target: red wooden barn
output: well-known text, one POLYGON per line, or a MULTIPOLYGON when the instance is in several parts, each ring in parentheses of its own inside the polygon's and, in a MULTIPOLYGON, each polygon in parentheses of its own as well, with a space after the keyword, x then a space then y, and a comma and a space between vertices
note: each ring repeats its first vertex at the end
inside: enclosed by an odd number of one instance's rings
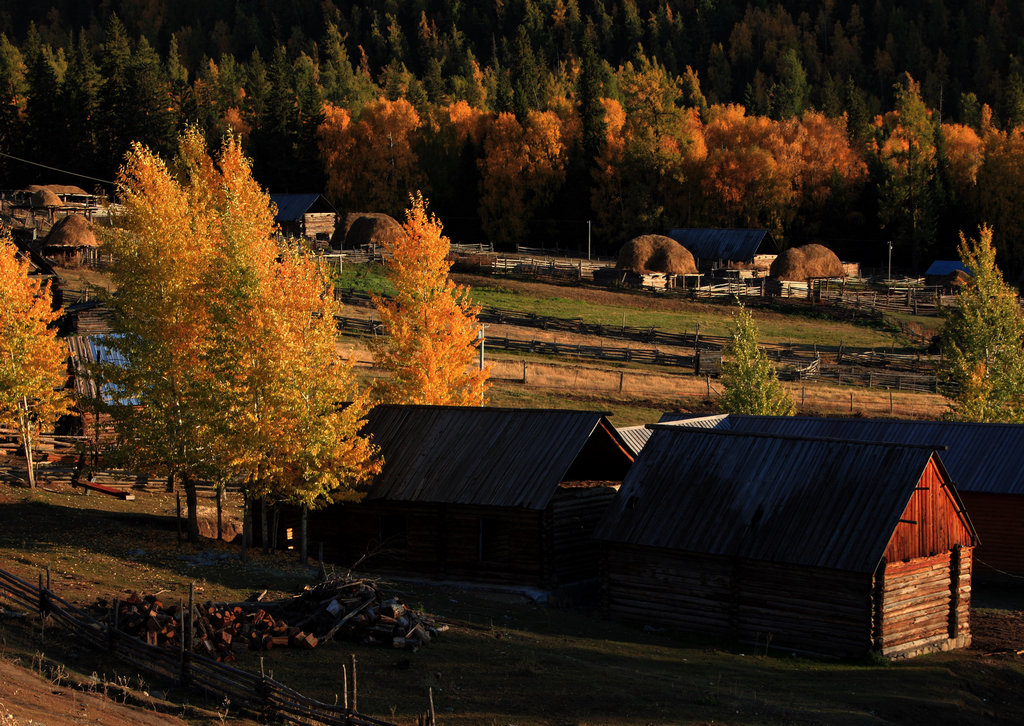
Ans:
POLYGON ((858 656, 873 650, 891 658, 968 645, 971 572, 975 533, 938 454, 928 447, 733 433, 663 424, 655 430, 594 535, 606 541, 606 605, 610 616, 729 636, 761 646, 828 657, 858 656))
POLYGON ((668 414, 663 419, 677 424, 737 431, 926 445, 946 448, 942 458, 972 519, 980 540, 974 555, 976 577, 990 579, 1024 576, 1024 425, 934 421, 888 420, 722 415, 692 418, 668 414))
MULTIPOLYGON (((361 503, 336 505, 309 514, 308 541, 324 545, 325 559, 348 566, 366 556, 363 567, 387 569, 436 578, 456 578, 550 588, 599 577, 600 553, 591 534, 634 459, 607 417, 599 412, 431 406, 377 406, 369 413, 364 431, 380 449, 384 467, 361 503)), ((286 514, 281 524, 286 539, 298 532, 295 518, 286 514)))

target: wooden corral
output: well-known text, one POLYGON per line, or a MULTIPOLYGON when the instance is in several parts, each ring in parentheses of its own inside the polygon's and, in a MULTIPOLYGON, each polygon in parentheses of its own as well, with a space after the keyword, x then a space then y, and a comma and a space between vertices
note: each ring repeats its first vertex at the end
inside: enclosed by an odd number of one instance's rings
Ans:
MULTIPOLYGON (((379 448, 385 466, 362 502, 335 505, 308 515, 308 540, 312 547, 322 542, 326 560, 348 566, 367 558, 361 567, 391 570, 423 577, 465 579, 493 583, 550 588, 594 578, 598 575, 600 555, 591 533, 633 460, 627 446, 605 416, 597 412, 428 406, 378 406, 369 413, 365 429, 379 448)), ((277 541, 292 547, 299 531, 299 513, 282 509, 278 519, 277 541)))
POLYGON ((606 609, 610 616, 650 624, 655 617, 662 625, 735 638, 742 642, 823 657, 851 657, 874 651, 891 658, 965 646, 970 643, 969 608, 974 530, 937 453, 930 448, 818 439, 737 434, 693 427, 665 425, 656 428, 595 534, 606 542, 606 609))
POLYGON ((751 433, 757 432, 793 436, 822 437, 901 444, 942 446, 948 449, 942 455, 943 461, 953 478, 981 540, 974 554, 976 576, 997 579, 1008 575, 1017 577, 1024 576, 1024 425, 936 421, 887 420, 796 417, 739 416, 734 415, 689 419, 684 415, 666 414, 661 421, 751 433))

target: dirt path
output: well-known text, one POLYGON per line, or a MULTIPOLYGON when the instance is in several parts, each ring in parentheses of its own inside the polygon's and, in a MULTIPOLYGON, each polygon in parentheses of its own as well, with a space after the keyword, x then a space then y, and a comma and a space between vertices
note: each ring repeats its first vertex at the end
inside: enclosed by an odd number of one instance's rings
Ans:
POLYGON ((0 726, 26 726, 30 724, 45 724, 49 726, 67 726, 129 724, 141 726, 186 726, 186 722, 177 717, 119 703, 98 694, 84 692, 52 683, 36 673, 6 660, 0 660, 0 726))

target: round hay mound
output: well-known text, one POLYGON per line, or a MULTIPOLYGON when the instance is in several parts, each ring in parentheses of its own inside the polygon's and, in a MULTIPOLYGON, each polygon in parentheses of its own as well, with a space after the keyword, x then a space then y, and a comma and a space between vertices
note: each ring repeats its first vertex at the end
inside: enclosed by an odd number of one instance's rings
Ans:
POLYGON ((780 280, 797 281, 806 281, 813 278, 843 277, 845 273, 839 258, 832 251, 820 244, 809 244, 801 247, 787 249, 777 256, 771 265, 769 273, 770 277, 780 280))
POLYGON ((963 270, 955 270, 947 276, 948 285, 955 287, 961 287, 967 284, 971 279, 971 275, 963 270))
POLYGON ((98 243, 92 225, 85 217, 75 214, 70 214, 56 222, 47 235, 45 245, 49 247, 66 247, 70 248, 97 247, 98 243))
POLYGON ((671 274, 693 274, 697 272, 693 256, 687 249, 668 236, 651 234, 637 237, 626 243, 620 250, 616 267, 641 272, 659 272, 671 274))
POLYGON ((396 238, 405 234, 401 225, 389 215, 381 213, 350 213, 346 219, 344 242, 344 248, 351 249, 374 245, 383 246, 396 238))
POLYGON ((42 190, 48 190, 56 194, 88 196, 88 192, 81 188, 73 185, 64 185, 53 184, 49 185, 29 185, 25 190, 32 193, 42 190))
POLYGON ((29 200, 30 207, 39 208, 63 206, 62 200, 52 191, 46 188, 42 188, 32 193, 29 200))

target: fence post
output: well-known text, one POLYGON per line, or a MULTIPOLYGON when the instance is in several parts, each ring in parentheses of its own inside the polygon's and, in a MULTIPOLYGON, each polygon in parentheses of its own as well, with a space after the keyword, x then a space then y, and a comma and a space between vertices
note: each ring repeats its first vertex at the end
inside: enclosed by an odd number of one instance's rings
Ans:
POLYGON ((343 679, 343 700, 342 704, 344 709, 347 711, 349 707, 348 682, 348 678, 346 665, 342 664, 341 666, 343 679))
POLYGON ((356 662, 356 655, 353 653, 350 660, 351 666, 351 678, 352 690, 351 697, 352 711, 358 713, 357 702, 357 685, 356 662))
POLYGON ((112 616, 108 625, 108 651, 114 651, 114 644, 115 634, 119 627, 119 599, 115 598, 113 601, 113 607, 112 616))

